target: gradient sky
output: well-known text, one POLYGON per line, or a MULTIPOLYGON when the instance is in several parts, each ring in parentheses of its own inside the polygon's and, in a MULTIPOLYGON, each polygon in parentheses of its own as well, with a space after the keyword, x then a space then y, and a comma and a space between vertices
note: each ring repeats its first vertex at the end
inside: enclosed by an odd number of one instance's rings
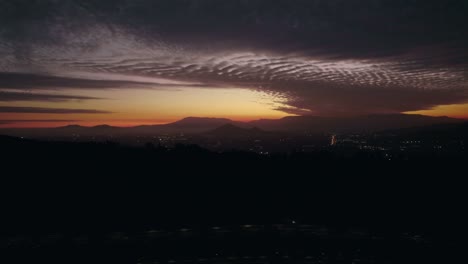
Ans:
POLYGON ((165 123, 189 116, 225 117, 240 120, 248 120, 296 115, 344 116, 395 113, 410 113, 468 118, 468 1, 398 0, 242 0, 225 1, 211 0, 169 0, 165 1, 135 0, 0 0, 0 127, 58 126, 71 123, 87 125, 108 124, 124 126, 165 123))

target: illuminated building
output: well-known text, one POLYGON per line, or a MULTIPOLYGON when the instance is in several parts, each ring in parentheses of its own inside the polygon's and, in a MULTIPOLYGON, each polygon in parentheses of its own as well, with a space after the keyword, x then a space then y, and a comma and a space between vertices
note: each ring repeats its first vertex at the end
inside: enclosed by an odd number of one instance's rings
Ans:
POLYGON ((336 135, 332 135, 331 138, 330 144, 331 146, 335 146, 337 143, 337 136, 336 135))

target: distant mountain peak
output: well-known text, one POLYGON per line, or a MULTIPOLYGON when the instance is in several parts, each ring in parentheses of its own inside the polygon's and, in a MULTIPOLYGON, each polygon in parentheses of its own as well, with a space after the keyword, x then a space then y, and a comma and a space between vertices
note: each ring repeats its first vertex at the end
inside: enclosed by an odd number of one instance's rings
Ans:
POLYGON ((92 128, 118 128, 116 127, 105 124, 102 124, 102 125, 93 126, 92 128))
POLYGON ((423 126, 442 123, 459 123, 463 120, 447 117, 435 117, 415 114, 391 113, 389 114, 374 114, 350 117, 337 117, 315 116, 289 116, 276 120, 260 120, 249 122, 250 125, 259 127, 268 131, 297 131, 302 132, 306 131, 311 132, 327 132, 331 131, 346 132, 359 132, 380 131, 384 130, 423 126))
POLYGON ((199 117, 187 117, 175 122, 169 124, 167 125, 186 126, 207 126, 205 125, 214 126, 219 126, 228 123, 232 123, 233 121, 229 119, 223 118, 200 117, 199 117))
POLYGON ((62 126, 57 128, 71 128, 69 129, 76 128, 83 128, 83 126, 76 124, 69 124, 71 125, 62 126))
POLYGON ((191 122, 209 121, 221 121, 232 122, 232 120, 226 118, 222 118, 206 117, 187 117, 173 123, 191 122))
POLYGON ((214 129, 213 131, 223 131, 232 130, 236 130, 241 131, 239 130, 244 130, 244 129, 229 123, 228 123, 226 124, 225 124, 221 126, 214 129))
POLYGON ((242 135, 253 134, 264 133, 264 131, 256 127, 250 128, 244 128, 228 123, 207 132, 208 134, 212 134, 222 136, 242 135))

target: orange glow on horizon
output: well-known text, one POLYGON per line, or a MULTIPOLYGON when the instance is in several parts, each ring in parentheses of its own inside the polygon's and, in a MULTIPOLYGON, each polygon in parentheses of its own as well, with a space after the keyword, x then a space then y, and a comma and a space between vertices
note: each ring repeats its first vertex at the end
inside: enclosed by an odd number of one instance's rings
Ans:
MULTIPOLYGON (((154 89, 94 90, 68 90, 67 93, 83 96, 90 96, 104 99, 77 101, 41 102, 3 102, 0 106, 26 106, 35 108, 80 109, 93 109, 107 111, 111 113, 98 113, 94 114, 70 113, 65 114, 51 113, 0 113, 0 128, 33 128, 58 127, 73 124, 85 126, 107 125, 124 127, 165 124, 177 121, 186 117, 199 117, 226 118, 236 121, 242 121, 246 122, 261 119, 277 119, 291 115, 275 108, 287 108, 287 100, 279 95, 274 95, 253 90, 236 88, 184 88, 175 90, 154 89), (28 122, 8 122, 8 120, 28 120, 28 122)), ((416 114, 432 116, 446 116, 463 119, 468 119, 468 104, 457 104, 453 105, 441 105, 428 110, 424 110, 404 112, 404 114, 416 114)), ((61 93, 54 90, 55 95, 61 93)))
MULTIPOLYGON (((87 121, 82 121, 64 122, 60 121, 40 122, 41 121, 35 122, 33 120, 26 122, 13 122, 5 124, 0 124, 0 128, 47 128, 60 127, 70 125, 77 125, 90 127, 94 126, 103 125, 107 125, 119 127, 131 127, 143 125, 159 125, 172 123, 180 120, 186 117, 180 117, 176 118, 162 119, 142 120, 140 119, 130 120, 109 120, 95 121, 91 120, 87 121)), ((249 116, 251 117, 243 116, 226 117, 224 116, 205 116, 211 118, 226 118, 234 121, 247 122, 256 120, 261 119, 277 119, 290 115, 284 114, 286 115, 280 117, 274 116, 269 117, 267 116, 249 116)), ((199 117, 203 118, 204 116, 192 116, 195 117, 199 117)))
POLYGON ((425 110, 413 111, 405 112, 405 114, 417 114, 431 116, 446 116, 454 118, 464 119, 468 119, 468 104, 453 104, 451 105, 442 105, 434 107, 431 109, 425 110))
MULTIPOLYGON (((0 128, 49 128, 60 127, 70 125, 78 125, 82 126, 91 127, 101 125, 108 125, 118 127, 131 127, 143 125, 160 125, 172 123, 180 120, 184 118, 189 116, 184 117, 146 120, 137 119, 133 120, 97 120, 65 122, 58 121, 42 122, 34 122, 33 120, 26 122, 13 122, 4 124, 0 124, 0 128)), ((278 117, 274 116, 269 117, 267 116, 249 116, 251 117, 243 116, 235 116, 231 117, 219 116, 197 116, 193 115, 193 117, 226 118, 234 121, 247 122, 264 118, 269 119, 278 119, 289 115, 285 114, 286 115, 278 117)))
MULTIPOLYGON (((115 126, 127 127, 131 126, 163 124, 174 122, 187 117, 201 117, 226 118, 237 121, 249 121, 263 118, 276 119, 286 116, 287 113, 274 109, 283 106, 284 99, 267 93, 247 89, 233 88, 180 88, 175 90, 165 89, 144 89, 102 90, 69 90, 65 92, 81 96, 89 96, 105 99, 78 101, 46 102, 29 102, 25 104, 18 102, 5 102, 0 105, 9 107, 25 106, 39 108, 82 109, 93 109, 111 112, 109 113, 86 114, 72 113, 63 114, 51 113, 0 113, 0 128, 25 127, 56 127, 74 124, 85 126, 93 126, 105 124, 115 126), (36 122, 18 122, 6 123, 7 120, 44 120, 36 122), (73 120, 69 122, 61 122, 56 120, 73 120)), ((54 94, 60 93, 54 90, 54 94)))

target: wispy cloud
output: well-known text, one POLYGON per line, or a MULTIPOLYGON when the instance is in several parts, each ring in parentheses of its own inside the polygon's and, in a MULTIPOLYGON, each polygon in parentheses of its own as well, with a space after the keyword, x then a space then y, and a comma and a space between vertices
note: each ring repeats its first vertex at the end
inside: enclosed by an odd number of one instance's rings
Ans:
POLYGON ((26 107, 6 106, 0 106, 0 113, 36 113, 40 114, 44 113, 55 114, 102 114, 111 113, 111 112, 99 110, 91 109, 77 109, 57 108, 53 108, 31 107, 26 107))
POLYGON ((27 119, 21 120, 16 120, 12 119, 10 120, 0 120, 0 125, 10 124, 23 123, 69 123, 78 122, 81 120, 71 120, 53 119, 37 119, 25 120, 27 119))
POLYGON ((23 101, 35 101, 56 102, 71 101, 94 100, 103 99, 101 98, 85 96, 69 95, 50 94, 38 93, 20 92, 0 91, 0 101, 8 102, 23 101))
POLYGON ((41 73, 41 74, 14 72, 0 72, 0 88, 14 90, 35 90, 80 89, 124 89, 149 88, 191 86, 202 86, 202 84, 146 77, 136 76, 110 74, 82 73, 80 74, 72 71, 67 73, 59 73, 66 76, 59 76, 41 73))

